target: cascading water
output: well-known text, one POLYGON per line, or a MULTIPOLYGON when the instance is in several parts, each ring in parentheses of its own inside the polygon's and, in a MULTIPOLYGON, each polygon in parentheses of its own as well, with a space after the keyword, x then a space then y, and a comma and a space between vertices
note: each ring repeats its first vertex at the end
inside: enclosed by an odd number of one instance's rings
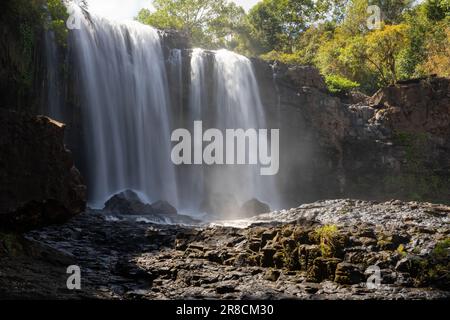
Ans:
POLYGON ((171 160, 171 132, 179 126, 192 129, 194 120, 202 120, 204 128, 231 129, 266 129, 266 119, 251 61, 243 56, 224 50, 211 52, 200 49, 192 49, 189 68, 182 68, 183 62, 181 50, 173 49, 169 52, 167 70, 160 37, 156 29, 133 22, 115 22, 93 15, 86 15, 77 7, 76 18, 81 20, 80 30, 71 31, 70 44, 75 58, 82 95, 82 115, 85 140, 84 145, 91 206, 100 208, 107 198, 122 189, 133 189, 139 191, 147 197, 148 201, 167 200, 183 212, 198 212, 205 198, 214 193, 232 194, 240 203, 255 197, 276 207, 278 203, 274 177, 259 175, 259 165, 191 165, 176 167, 171 160), (173 86, 179 86, 180 96, 189 95, 181 99, 169 99, 173 90, 173 86), (191 78, 186 90, 182 81, 191 78), (183 70, 189 70, 189 77, 183 76, 183 70))
POLYGON ((77 10, 76 18, 81 20, 81 28, 73 32, 73 46, 76 51, 77 61, 84 93, 82 110, 84 118, 86 152, 89 163, 90 200, 92 205, 100 207, 110 195, 120 190, 128 188, 143 192, 152 200, 165 199, 177 206, 177 193, 174 167, 170 159, 170 136, 171 130, 169 108, 168 86, 164 61, 158 33, 155 29, 135 22, 118 23, 92 15, 87 20, 81 10, 77 10))
MULTIPOLYGON (((197 48, 192 51, 190 63, 190 86, 187 112, 184 115, 183 125, 193 132, 193 125, 194 121, 203 120, 202 113, 206 110, 208 101, 207 98, 205 66, 205 55, 203 50, 197 48)), ((200 166, 197 165, 193 166, 186 166, 179 168, 179 191, 183 207, 192 213, 199 209, 202 200, 200 195, 204 194, 204 169, 200 166)), ((198 147, 202 148, 202 144, 198 147)), ((198 142, 193 143, 198 145, 198 142)))
MULTIPOLYGON (((248 58, 226 50, 215 51, 214 61, 215 111, 214 127, 224 130, 228 128, 257 129, 266 129, 267 125, 265 117, 265 112, 261 100, 258 85, 254 73, 252 63, 248 58)), ((273 176, 260 176, 259 171, 259 166, 251 165, 233 165, 215 168, 208 178, 208 188, 215 192, 222 190, 229 190, 241 203, 254 197, 269 203, 273 206, 277 206, 278 200, 276 195, 275 180, 273 176)))
MULTIPOLYGON (((258 86, 250 59, 226 50, 212 51, 205 51, 201 49, 193 49, 191 55, 189 110, 186 117, 188 126, 192 126, 193 121, 201 119, 204 129, 217 128, 223 132, 227 129, 267 129, 264 109, 261 100, 258 86)), ((183 177, 181 190, 186 190, 180 194, 189 194, 187 205, 191 204, 197 209, 202 201, 210 195, 221 195, 227 198, 235 199, 241 203, 256 197, 260 200, 265 201, 277 208, 278 202, 274 177, 261 176, 259 172, 259 166, 251 165, 220 165, 204 166, 191 166, 183 170, 183 177)))

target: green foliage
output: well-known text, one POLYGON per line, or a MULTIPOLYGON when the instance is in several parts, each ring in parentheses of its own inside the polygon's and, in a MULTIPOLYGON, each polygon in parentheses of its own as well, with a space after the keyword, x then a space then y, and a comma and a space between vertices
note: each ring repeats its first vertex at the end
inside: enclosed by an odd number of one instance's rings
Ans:
POLYGON ((194 45, 213 49, 223 47, 235 49, 240 46, 240 42, 245 41, 240 37, 244 37, 247 32, 246 17, 244 10, 235 4, 224 0, 156 0, 152 2, 156 10, 152 13, 147 9, 142 9, 137 16, 137 20, 143 23, 162 29, 172 29, 181 30, 187 33, 191 38, 194 45))
POLYGON ((335 93, 341 93, 348 92, 359 87, 360 86, 358 83, 337 75, 329 75, 325 77, 325 81, 328 88, 330 92, 335 93))
POLYGON ((7 48, 0 53, 0 57, 3 62, 2 67, 4 67, 3 73, 7 74, 10 79, 14 82, 17 90, 23 93, 28 91, 32 84, 35 65, 34 64, 34 56, 36 40, 39 36, 41 28, 43 24, 43 14, 42 10, 43 0, 3 0, 0 12, 5 45, 7 48))
POLYGON ((47 0, 47 5, 48 11, 50 15, 50 19, 48 27, 54 31, 56 40, 58 44, 64 47, 67 45, 68 30, 66 26, 66 22, 68 18, 67 10, 61 0, 47 0))
POLYGON ((450 16, 450 1, 448 0, 429 0, 425 2, 424 6, 427 17, 430 20, 438 21, 450 16))
POLYGON ((326 225, 315 229, 315 236, 318 240, 320 245, 320 249, 323 257, 329 257, 333 256, 336 252, 338 248, 340 239, 338 229, 336 225, 326 225))
POLYGON ((289 54, 290 53, 285 53, 274 50, 272 51, 267 53, 260 56, 263 60, 270 61, 279 61, 286 64, 293 65, 300 65, 304 64, 302 58, 299 54, 295 53, 289 54))
POLYGON ((350 90, 355 87, 368 94, 372 94, 382 86, 394 83, 399 80, 431 74, 450 76, 450 0, 425 0, 421 2, 410 0, 261 0, 246 15, 243 9, 226 0, 155 0, 153 3, 156 11, 142 10, 137 17, 139 21, 164 29, 168 28, 182 30, 191 35, 194 45, 214 49, 223 47, 249 55, 257 55, 266 60, 276 60, 289 64, 316 66, 327 79, 331 91, 338 92, 350 90), (366 10, 370 4, 380 6, 382 17, 381 30, 369 30, 367 23, 370 13, 366 10))
POLYGON ((280 50, 291 53, 297 50, 297 42, 302 33, 306 31, 308 26, 323 16, 326 7, 323 1, 301 0, 263 0, 255 5, 249 12, 249 20, 252 27, 252 36, 258 44, 258 49, 264 52, 275 50, 280 50))

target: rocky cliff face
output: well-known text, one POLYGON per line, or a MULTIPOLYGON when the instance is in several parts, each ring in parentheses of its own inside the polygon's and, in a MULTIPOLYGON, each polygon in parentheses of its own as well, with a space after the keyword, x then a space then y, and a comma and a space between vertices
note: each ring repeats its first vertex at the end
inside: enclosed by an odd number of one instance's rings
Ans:
POLYGON ((382 89, 372 97, 356 94, 343 98, 332 96, 327 90, 324 82, 317 70, 311 67, 295 67, 253 60, 265 106, 270 114, 271 126, 280 128, 281 144, 280 187, 286 196, 286 201, 293 205, 303 202, 326 198, 347 197, 384 200, 395 198, 449 203, 450 175, 450 136, 449 132, 450 100, 449 79, 437 78, 410 80, 382 89))
POLYGON ((42 116, 33 116, 6 110, 0 110, 0 175, 1 179, 0 188, 0 229, 4 231, 24 231, 55 223, 61 223, 85 210, 86 190, 79 172, 74 166, 71 154, 64 146, 64 125, 42 116))
POLYGON ((345 152, 343 161, 346 174, 349 194, 361 197, 365 194, 373 198, 381 198, 385 195, 395 198, 422 200, 448 203, 450 199, 450 136, 449 132, 450 126, 449 118, 450 112, 450 79, 442 78, 430 78, 413 80, 382 89, 364 103, 347 106, 351 121, 351 125, 343 142, 345 152))

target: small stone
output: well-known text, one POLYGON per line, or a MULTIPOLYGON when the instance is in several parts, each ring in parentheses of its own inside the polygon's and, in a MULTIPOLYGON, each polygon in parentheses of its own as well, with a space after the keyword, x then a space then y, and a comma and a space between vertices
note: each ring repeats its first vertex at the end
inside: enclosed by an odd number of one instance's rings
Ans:
POLYGON ((264 280, 273 281, 271 282, 276 282, 280 276, 281 275, 280 271, 272 269, 269 269, 265 274, 263 278, 264 280))

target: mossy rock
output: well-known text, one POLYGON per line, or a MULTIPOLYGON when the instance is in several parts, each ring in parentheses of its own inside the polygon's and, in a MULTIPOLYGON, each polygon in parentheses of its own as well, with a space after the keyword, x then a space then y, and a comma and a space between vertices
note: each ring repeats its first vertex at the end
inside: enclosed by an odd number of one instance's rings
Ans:
POLYGON ((436 244, 427 261, 422 261, 420 266, 421 268, 419 273, 417 274, 416 279, 420 285, 430 285, 445 290, 450 290, 450 238, 446 238, 436 244))
POLYGON ((300 244, 312 244, 310 237, 311 230, 306 229, 300 226, 296 226, 293 231, 291 236, 293 239, 295 241, 300 244))
POLYGON ((312 267, 308 271, 307 275, 309 280, 313 282, 320 282, 324 280, 329 280, 334 281, 335 273, 337 266, 342 260, 337 258, 331 258, 319 257, 314 260, 312 267))
POLYGON ((283 228, 281 231, 281 235, 286 238, 291 237, 294 231, 292 226, 290 225, 288 225, 284 227, 283 228))
POLYGON ((364 281, 365 277, 358 266, 354 264, 344 262, 337 264, 334 281, 341 284, 351 285, 360 283, 364 281))
POLYGON ((285 265, 286 258, 284 252, 277 251, 273 256, 273 263, 276 268, 280 269, 284 267, 285 265))
POLYGON ((264 248, 269 241, 274 240, 275 237, 277 236, 278 232, 277 230, 270 230, 263 232, 261 235, 261 243, 260 247, 263 248, 264 248))
POLYGON ((281 272, 277 270, 271 269, 269 269, 264 275, 263 277, 264 279, 269 281, 276 282, 280 276, 281 274, 281 272))
POLYGON ((261 267, 274 267, 274 256, 277 252, 277 250, 275 248, 266 246, 266 247, 262 249, 261 267))
POLYGON ((300 245, 298 248, 298 257, 299 261, 300 269, 304 271, 308 271, 309 268, 312 267, 314 260, 322 255, 321 250, 319 245, 300 245))
POLYGON ((12 234, 0 233, 0 254, 2 251, 6 255, 12 257, 18 256, 24 253, 25 250, 23 244, 23 239, 20 235, 12 234))
POLYGON ((406 235, 392 234, 383 234, 378 237, 377 246, 378 246, 380 250, 384 250, 395 251, 400 245, 404 245, 408 243, 410 239, 410 237, 406 235))

